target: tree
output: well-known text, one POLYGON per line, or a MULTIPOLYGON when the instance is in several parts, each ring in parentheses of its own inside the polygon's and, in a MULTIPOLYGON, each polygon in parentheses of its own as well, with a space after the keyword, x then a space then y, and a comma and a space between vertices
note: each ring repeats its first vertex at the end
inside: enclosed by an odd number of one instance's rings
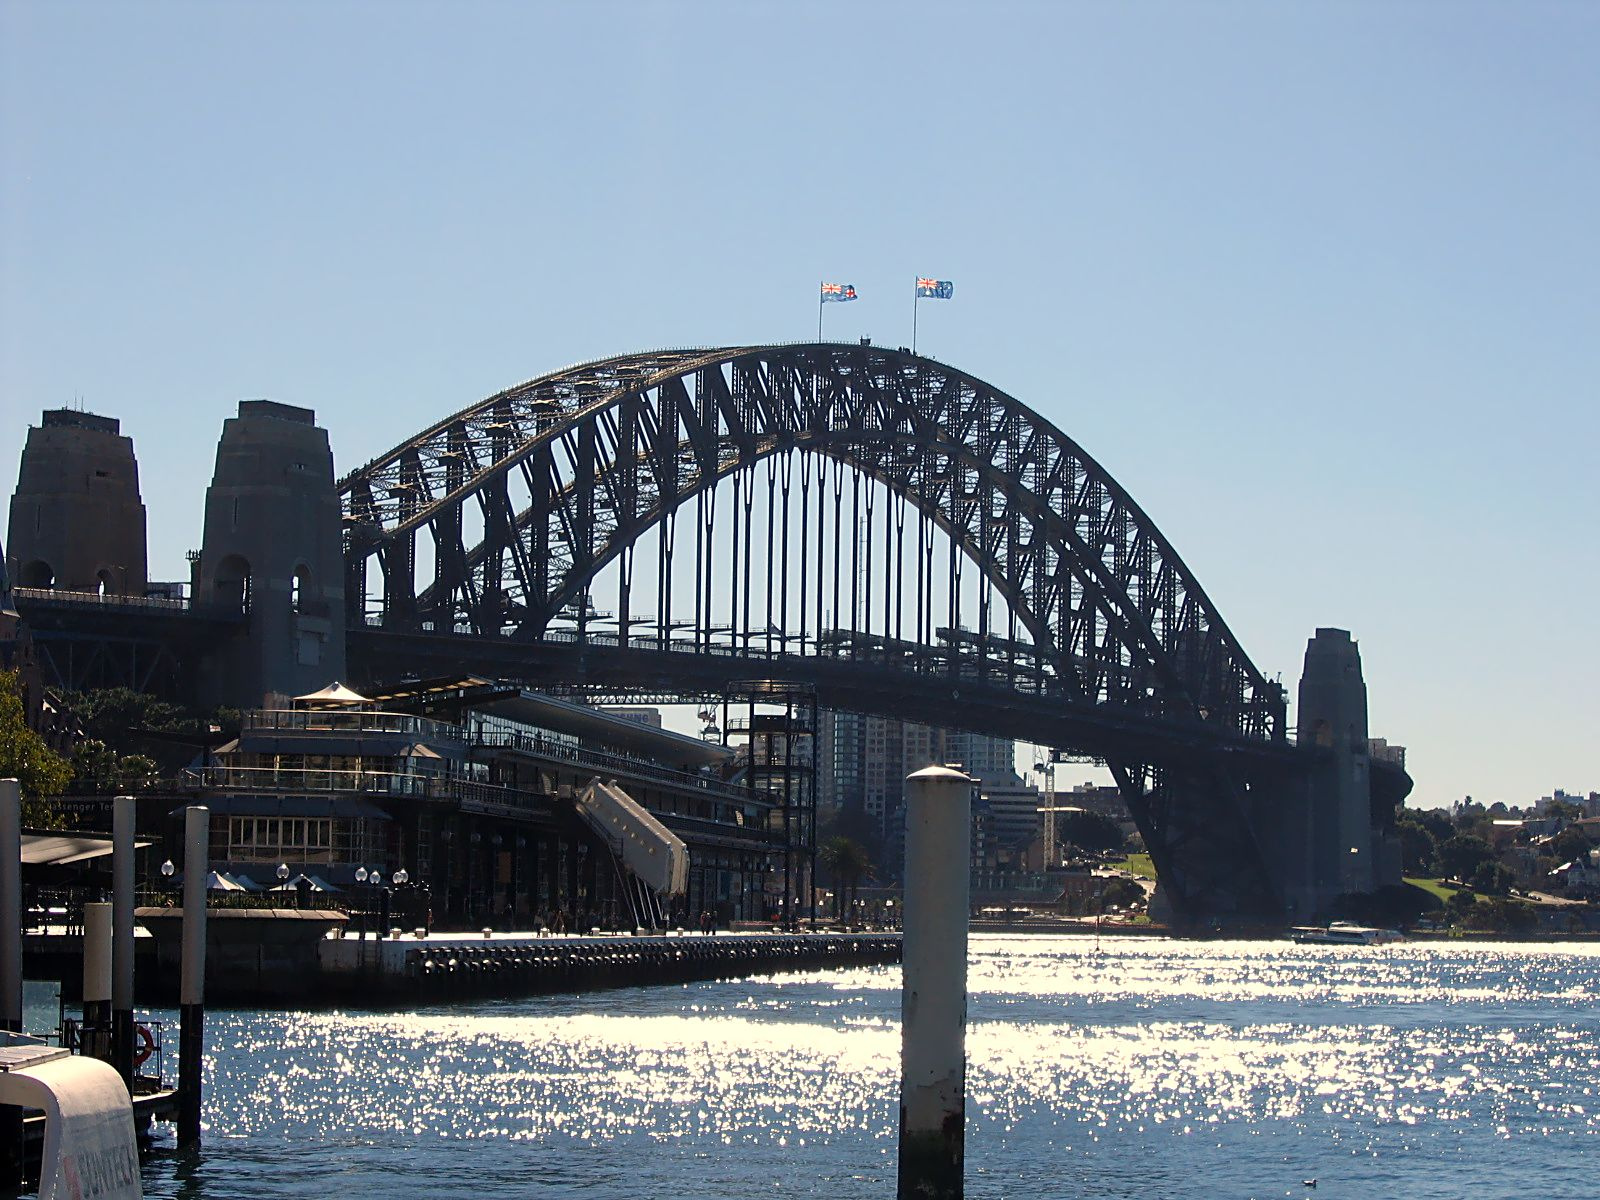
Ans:
POLYGON ((1545 845, 1544 852, 1553 856, 1560 862, 1574 861, 1587 855, 1592 846, 1589 840, 1579 828, 1569 826, 1554 837, 1545 845))
POLYGON ((73 775, 69 762, 49 748, 38 734, 27 726, 21 696, 19 676, 15 671, 0 672, 0 778, 18 778, 23 799, 22 823, 38 827, 50 827, 58 822, 54 813, 44 802, 45 798, 59 795, 73 775))
POLYGON ((1143 906, 1146 895, 1144 890, 1137 882, 1127 879, 1112 879, 1103 889, 1100 896, 1102 908, 1107 909, 1114 907, 1130 909, 1143 906))
POLYGON ((149 787, 156 775, 157 765, 153 759, 141 754, 120 755, 110 749, 104 742, 91 738, 78 742, 72 749, 71 763, 75 781, 87 788, 105 791, 116 790, 137 791, 149 787))
POLYGON ((1419 875, 1426 873, 1434 862, 1437 850, 1436 838, 1426 825, 1403 813, 1396 821, 1396 830, 1400 838, 1403 870, 1408 874, 1419 875))
POLYGON ((1482 863, 1492 858, 1492 851, 1486 840, 1473 834, 1458 834, 1439 845, 1437 853, 1439 871, 1443 877, 1465 880, 1469 879, 1482 863))
POLYGON ((836 917, 842 917, 841 904, 848 889, 850 904, 854 907, 855 892, 861 880, 871 874, 871 863, 863 846, 848 837, 836 836, 825 841, 818 851, 818 863, 833 885, 836 917))
POLYGON ((1425 828, 1432 836, 1436 842, 1446 840, 1454 834, 1455 830, 1449 813, 1444 809, 1404 809, 1398 819, 1411 821, 1425 828))
MULTIPOLYGON (((134 758, 149 759, 154 770, 172 774, 188 764, 200 746, 238 733, 240 722, 239 710, 220 708, 205 715, 124 687, 65 694, 62 699, 64 712, 84 737, 104 744, 120 764, 134 758)), ((110 770, 110 776, 125 772, 136 778, 140 777, 138 761, 110 770)))
POLYGON ((1102 814, 1087 810, 1080 809, 1055 814, 1057 844, 1070 843, 1084 850, 1094 852, 1116 850, 1122 847, 1124 840, 1121 828, 1117 822, 1102 814))
POLYGON ((1516 881, 1516 877, 1510 870, 1498 863, 1491 861, 1486 861, 1479 864, 1468 881, 1473 890, 1499 896, 1504 896, 1516 881))

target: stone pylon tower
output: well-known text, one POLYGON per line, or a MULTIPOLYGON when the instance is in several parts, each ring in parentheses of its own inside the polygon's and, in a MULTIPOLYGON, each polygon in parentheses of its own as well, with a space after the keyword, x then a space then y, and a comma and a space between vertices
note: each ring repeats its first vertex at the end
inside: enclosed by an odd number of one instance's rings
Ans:
POLYGON ((1366 692, 1358 649, 1347 630, 1319 628, 1307 646, 1299 692, 1297 735, 1300 746, 1322 755, 1309 774, 1310 874, 1322 906, 1338 895, 1373 891, 1380 882, 1372 807, 1366 692))
POLYGON ((147 580, 146 516, 139 489, 137 465, 131 438, 120 435, 119 420, 72 410, 44 411, 41 426, 30 428, 21 459, 17 487, 11 501, 7 544, 12 585, 144 597, 147 580))
POLYGON ((203 544, 192 584, 195 603, 242 607, 248 614, 248 626, 205 666, 202 688, 206 702, 250 707, 271 706, 344 677, 345 655, 341 511, 334 484, 333 461, 327 432, 316 425, 314 411, 263 400, 241 401, 237 417, 226 420, 218 447, 214 477, 206 495, 203 544))

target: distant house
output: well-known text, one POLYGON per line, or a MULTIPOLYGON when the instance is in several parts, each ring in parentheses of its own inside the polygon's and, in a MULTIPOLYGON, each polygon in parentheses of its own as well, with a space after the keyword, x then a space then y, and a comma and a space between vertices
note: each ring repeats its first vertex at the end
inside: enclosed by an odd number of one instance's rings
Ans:
POLYGON ((1600 896, 1600 849, 1589 851, 1586 855, 1559 866, 1550 872, 1550 877, 1559 884, 1569 896, 1575 895, 1600 896))
POLYGON ((1510 844, 1524 830, 1526 823, 1519 819, 1494 819, 1491 824, 1489 835, 1490 844, 1494 849, 1499 850, 1510 844))

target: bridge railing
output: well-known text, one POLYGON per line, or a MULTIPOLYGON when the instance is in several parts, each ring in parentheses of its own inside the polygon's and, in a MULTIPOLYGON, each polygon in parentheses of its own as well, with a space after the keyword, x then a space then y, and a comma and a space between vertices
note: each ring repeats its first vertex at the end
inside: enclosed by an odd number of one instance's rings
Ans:
POLYGON ((54 588, 19 587, 11 589, 16 600, 46 603, 56 603, 107 609, 136 609, 145 611, 188 612, 214 617, 243 616, 242 608, 235 606, 197 604, 188 599, 125 595, 54 588))
POLYGON ((253 731, 331 733, 337 732, 388 733, 424 739, 460 742, 465 738, 459 726, 409 714, 355 709, 267 710, 250 710, 242 715, 242 730, 253 731))
POLYGON ((362 770, 279 767, 218 767, 193 768, 183 774, 186 786, 215 790, 243 790, 263 792, 348 792, 362 795, 458 802, 468 807, 504 809, 522 812, 548 807, 548 796, 495 784, 452 777, 362 770))

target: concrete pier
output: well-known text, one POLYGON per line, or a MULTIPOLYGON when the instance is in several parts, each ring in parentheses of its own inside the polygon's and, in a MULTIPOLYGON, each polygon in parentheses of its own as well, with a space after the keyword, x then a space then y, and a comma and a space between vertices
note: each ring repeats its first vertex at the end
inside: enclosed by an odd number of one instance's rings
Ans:
POLYGON ((319 944, 319 989, 328 999, 380 1005, 647 986, 853 965, 892 964, 900 961, 900 935, 883 933, 717 934, 713 935, 598 936, 453 935, 366 940, 331 938, 319 944))

